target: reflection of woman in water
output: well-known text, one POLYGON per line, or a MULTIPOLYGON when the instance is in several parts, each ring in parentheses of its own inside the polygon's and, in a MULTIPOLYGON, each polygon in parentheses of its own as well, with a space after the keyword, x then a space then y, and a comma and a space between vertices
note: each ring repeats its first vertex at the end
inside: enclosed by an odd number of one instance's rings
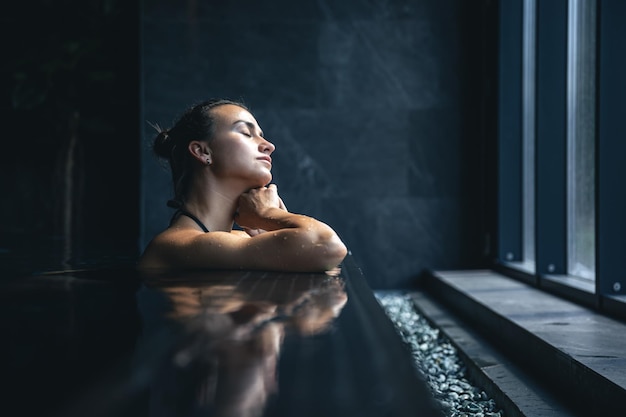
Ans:
POLYGON ((277 391, 276 369, 281 346, 286 331, 290 329, 302 335, 312 335, 325 331, 347 302, 342 280, 323 275, 310 277, 297 277, 287 280, 252 277, 245 283, 234 284, 231 279, 180 284, 180 277, 165 281, 148 283, 139 297, 165 297, 170 307, 161 315, 182 326, 182 331, 165 355, 160 358, 156 367, 150 366, 157 371, 151 379, 150 400, 150 416, 192 416, 199 415, 251 417, 261 415, 269 397, 277 391), (254 293, 265 295, 258 298, 254 293))
POLYGON ((242 104, 224 100, 205 101, 188 110, 171 129, 161 130, 153 143, 156 154, 168 160, 172 171, 175 195, 172 205, 179 208, 172 220, 170 227, 155 237, 146 249, 139 263, 140 268, 174 268, 178 267, 296 271, 324 271, 336 267, 346 255, 346 248, 332 228, 318 220, 289 212, 278 195, 276 186, 271 183, 272 154, 276 147, 265 138, 255 118, 242 104), (244 231, 233 230, 235 221, 244 231))

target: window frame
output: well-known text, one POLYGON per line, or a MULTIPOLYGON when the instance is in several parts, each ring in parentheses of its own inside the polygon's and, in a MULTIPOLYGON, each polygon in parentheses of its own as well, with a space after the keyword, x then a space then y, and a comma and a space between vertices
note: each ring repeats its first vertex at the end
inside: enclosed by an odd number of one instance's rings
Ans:
POLYGON ((498 134, 497 232, 498 242, 493 269, 545 290, 626 320, 626 275, 623 271, 623 258, 626 248, 626 193, 619 178, 626 178, 626 141, 618 138, 626 138, 626 103, 619 93, 626 91, 626 59, 619 40, 626 39, 626 26, 621 23, 626 15, 626 3, 619 0, 598 0, 596 14, 596 44, 595 231, 595 282, 567 275, 567 209, 567 50, 568 0, 537 1, 536 6, 535 141, 535 272, 521 268, 523 241, 522 101, 523 95, 523 0, 499 2, 498 134))

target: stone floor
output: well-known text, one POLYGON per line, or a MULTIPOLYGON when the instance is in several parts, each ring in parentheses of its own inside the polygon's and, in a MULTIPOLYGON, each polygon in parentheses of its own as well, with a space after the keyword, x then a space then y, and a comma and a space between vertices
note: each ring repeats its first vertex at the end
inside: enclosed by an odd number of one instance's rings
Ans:
POLYGON ((413 297, 418 309, 453 341, 473 366, 473 374, 476 379, 482 379, 488 393, 505 405, 505 415, 544 416, 577 415, 623 415, 623 405, 626 401, 626 324, 579 305, 491 271, 446 271, 431 273, 423 290, 413 292, 413 297))

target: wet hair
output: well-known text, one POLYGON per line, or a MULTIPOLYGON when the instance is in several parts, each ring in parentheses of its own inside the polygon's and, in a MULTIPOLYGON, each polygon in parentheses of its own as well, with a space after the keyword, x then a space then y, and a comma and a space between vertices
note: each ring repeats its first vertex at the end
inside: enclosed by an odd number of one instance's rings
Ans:
POLYGON ((213 136, 215 119, 211 110, 219 106, 231 104, 247 110, 249 109, 242 103, 225 99, 212 99, 197 104, 186 110, 171 129, 163 129, 156 125, 152 125, 158 132, 153 143, 153 149, 157 156, 166 159, 169 163, 172 175, 174 194, 174 199, 167 202, 170 207, 178 208, 184 204, 191 182, 194 164, 194 159, 188 151, 188 144, 194 140, 210 142, 213 136))

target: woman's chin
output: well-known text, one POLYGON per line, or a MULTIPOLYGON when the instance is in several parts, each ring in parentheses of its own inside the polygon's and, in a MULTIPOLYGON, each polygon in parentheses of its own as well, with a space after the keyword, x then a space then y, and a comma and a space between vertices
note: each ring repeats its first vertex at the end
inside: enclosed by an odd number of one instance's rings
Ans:
POLYGON ((273 177, 270 172, 268 174, 261 177, 260 179, 260 183, 259 187, 267 186, 272 180, 273 177))
POLYGON ((269 170, 264 170, 262 171, 256 171, 253 173, 249 173, 246 177, 246 183, 249 185, 245 188, 251 189, 254 188, 258 188, 267 186, 272 180, 273 176, 269 170))

